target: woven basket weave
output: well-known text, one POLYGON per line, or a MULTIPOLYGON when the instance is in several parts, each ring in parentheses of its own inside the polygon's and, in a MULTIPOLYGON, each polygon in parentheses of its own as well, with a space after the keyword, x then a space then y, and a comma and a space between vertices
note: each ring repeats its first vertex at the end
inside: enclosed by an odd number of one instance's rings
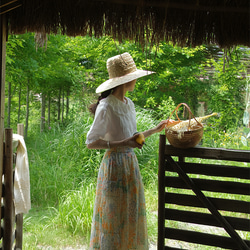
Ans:
POLYGON ((180 106, 183 105, 186 107, 189 112, 189 125, 192 117, 193 117, 197 123, 197 124, 190 129, 186 131, 175 131, 170 128, 166 127, 165 132, 166 136, 168 140, 171 145, 177 148, 190 148, 194 147, 199 143, 202 138, 203 134, 203 125, 196 120, 188 105, 184 103, 180 103, 171 114, 169 118, 169 120, 174 112, 175 112, 179 122, 182 122, 179 118, 177 113, 180 106))

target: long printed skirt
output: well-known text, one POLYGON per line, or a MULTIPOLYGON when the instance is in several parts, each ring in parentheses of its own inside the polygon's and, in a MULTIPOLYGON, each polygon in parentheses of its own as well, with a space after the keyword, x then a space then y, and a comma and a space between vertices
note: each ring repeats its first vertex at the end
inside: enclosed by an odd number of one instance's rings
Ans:
POLYGON ((97 183, 96 196, 94 210, 91 233, 90 245, 90 249, 113 250, 130 250, 128 249, 144 250, 148 250, 148 243, 146 217, 145 199, 143 186, 138 164, 137 158, 133 150, 129 148, 123 149, 113 149, 106 151, 104 157, 100 166, 97 183))

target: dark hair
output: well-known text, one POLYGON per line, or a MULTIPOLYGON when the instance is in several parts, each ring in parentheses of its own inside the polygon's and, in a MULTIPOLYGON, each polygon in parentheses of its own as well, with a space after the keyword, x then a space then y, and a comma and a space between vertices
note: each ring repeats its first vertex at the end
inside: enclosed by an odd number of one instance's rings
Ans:
POLYGON ((98 100, 97 102, 90 105, 88 109, 89 109, 89 111, 93 114, 95 114, 96 110, 97 107, 100 101, 101 100, 107 97, 112 93, 113 89, 109 89, 109 90, 102 92, 100 96, 99 95, 98 100))

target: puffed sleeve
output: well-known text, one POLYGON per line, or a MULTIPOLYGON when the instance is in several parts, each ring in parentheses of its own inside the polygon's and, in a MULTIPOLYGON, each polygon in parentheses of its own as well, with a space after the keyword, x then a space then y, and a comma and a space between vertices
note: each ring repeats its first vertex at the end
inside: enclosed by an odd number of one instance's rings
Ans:
POLYGON ((99 139, 103 139, 105 136, 107 132, 107 126, 109 118, 108 113, 107 107, 105 104, 101 103, 97 106, 97 107, 94 120, 92 125, 90 129, 87 134, 86 143, 87 144, 89 144, 99 139))

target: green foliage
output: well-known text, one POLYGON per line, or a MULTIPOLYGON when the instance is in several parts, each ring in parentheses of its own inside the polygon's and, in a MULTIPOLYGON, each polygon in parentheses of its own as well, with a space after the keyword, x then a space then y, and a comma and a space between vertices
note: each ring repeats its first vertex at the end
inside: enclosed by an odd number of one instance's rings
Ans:
POLYGON ((24 214, 23 240, 23 249, 27 250, 44 249, 51 249, 55 250, 66 249, 70 247, 76 249, 84 249, 86 240, 82 235, 73 235, 69 233, 70 232, 57 223, 55 224, 53 223, 56 216, 56 211, 52 208, 46 209, 42 209, 35 206, 28 214, 24 214))
MULTIPOLYGON (((137 80, 135 91, 129 95, 135 103, 143 108, 150 108, 157 114, 161 114, 165 117, 167 113, 162 112, 165 104, 171 104, 169 98, 170 96, 175 104, 186 102, 196 114, 199 101, 205 102, 208 112, 213 111, 221 113, 221 127, 228 129, 240 125, 244 103, 242 96, 246 84, 242 77, 248 66, 247 60, 241 58, 249 58, 249 49, 237 47, 232 50, 222 51, 214 46, 198 46, 194 48, 183 48, 162 42, 158 47, 153 46, 142 48, 137 44, 126 41, 119 44, 109 37, 96 38, 88 37, 70 37, 59 35, 49 35, 45 49, 37 47, 34 40, 34 34, 29 33, 21 35, 9 35, 7 47, 7 81, 12 82, 13 96, 16 100, 11 107, 14 111, 17 105, 17 93, 21 92, 21 107, 26 103, 26 86, 29 85, 31 94, 42 93, 51 98, 52 122, 58 119, 57 114, 59 99, 59 92, 69 95, 69 100, 77 101, 89 94, 94 94, 96 87, 108 78, 108 73, 106 67, 106 62, 109 57, 128 51, 133 57, 138 68, 152 70, 157 73, 137 80)), ((11 118, 12 124, 18 119, 11 118)), ((21 112, 21 120, 26 112, 21 112)))
POLYGON ((59 224, 71 232, 73 235, 80 234, 88 238, 90 237, 91 223, 93 214, 95 193, 96 183, 93 179, 88 180, 84 180, 81 184, 80 188, 78 190, 66 191, 60 198, 59 206, 57 211, 56 216, 53 221, 53 224, 59 224))
POLYGON ((214 63, 216 71, 214 75, 213 84, 208 92, 208 96, 210 100, 208 103, 208 109, 220 113, 220 125, 221 129, 227 130, 231 128, 236 128, 237 126, 242 124, 242 119, 245 105, 244 100, 244 93, 246 82, 240 75, 243 68, 242 63, 240 63, 240 59, 242 56, 238 48, 233 51, 230 55, 230 60, 225 63, 225 58, 221 58, 215 63, 214 63), (237 55, 237 61, 235 58, 237 55))
POLYGON ((240 128, 233 130, 224 131, 217 128, 211 124, 210 125, 210 126, 205 127, 205 136, 203 136, 203 145, 206 145, 207 147, 222 148, 240 149, 245 150, 249 150, 250 144, 250 140, 245 137, 245 134, 244 129, 240 128))
MULTIPOLYGON (((247 101, 243 99, 246 88, 246 81, 244 77, 249 61, 241 58, 249 58, 249 49, 237 47, 230 51, 225 52, 214 46, 201 46, 194 48, 180 48, 171 44, 161 43, 158 47, 152 46, 149 50, 146 46, 143 51, 139 45, 126 41, 117 45, 110 37, 95 38, 85 37, 49 36, 46 48, 36 48, 33 33, 15 36, 11 34, 8 39, 6 64, 6 80, 12 84, 11 123, 15 130, 17 121, 25 123, 27 86, 30 88, 30 118, 29 133, 26 143, 29 155, 31 182, 31 196, 33 209, 53 207, 47 215, 38 219, 27 216, 25 220, 25 230, 33 232, 31 239, 31 248, 25 249, 33 249, 34 244, 42 246, 44 241, 45 245, 65 246, 64 240, 51 243, 54 233, 47 242, 47 230, 58 232, 65 237, 65 232, 74 237, 83 236, 88 240, 93 206, 95 185, 98 169, 104 150, 88 150, 85 145, 86 134, 92 124, 93 118, 85 108, 96 99, 95 89, 99 84, 108 79, 108 73, 106 69, 106 62, 109 57, 128 51, 134 59, 138 69, 149 69, 158 73, 137 80, 135 91, 127 95, 136 103, 138 131, 143 131, 157 125, 159 121, 167 119, 178 103, 186 102, 195 114, 199 100, 206 103, 206 113, 216 112, 220 113, 220 118, 210 118, 204 130, 203 146, 242 149, 249 150, 249 128, 242 127, 242 120, 247 101), (40 134, 41 108, 40 100, 34 97, 38 93, 50 96, 52 117, 50 125, 46 117, 41 120, 46 123, 44 132, 40 134), (67 118, 63 122, 57 121, 57 112, 59 100, 59 93, 62 89, 65 94, 69 89, 70 110, 67 118), (33 219, 37 222, 37 228, 33 226, 33 219)), ((146 193, 149 231, 150 239, 156 240, 156 221, 158 154, 159 135, 156 134, 146 139, 146 144, 142 150, 136 150, 146 193)))
POLYGON ((162 102, 156 109, 156 111, 158 119, 160 119, 164 120, 169 118, 172 112, 173 112, 177 105, 174 102, 171 96, 167 97, 169 98, 166 97, 162 102))
MULTIPOLYGON (((186 102, 193 108, 197 107, 199 97, 204 89, 204 87, 196 76, 201 74, 201 69, 200 65, 205 61, 205 47, 201 46, 194 49, 188 48, 182 48, 168 44, 162 43, 157 50, 153 48, 147 55, 147 61, 153 71, 157 72, 157 74, 152 76, 147 80, 140 79, 133 94, 134 95, 142 107, 149 107, 154 109, 164 101, 166 97, 171 96, 175 103, 186 102)), ((145 65, 139 63, 140 67, 145 68, 145 65)))
MULTIPOLYGON (((135 150, 138 160, 143 181, 146 186, 150 185, 155 179, 157 175, 158 169, 158 161, 157 157, 155 157, 157 154, 158 148, 156 145, 158 144, 159 136, 158 134, 155 134, 150 137, 146 138, 146 144, 142 149, 142 150, 135 149, 135 150)), ((140 132, 145 131, 157 125, 159 123, 153 117, 153 112, 150 110, 141 109, 140 107, 137 107, 137 131, 140 132)))
POLYGON ((78 187, 80 182, 90 177, 95 176, 98 168, 98 162, 100 161, 101 157, 100 151, 91 151, 86 148, 85 143, 85 137, 91 123, 93 122, 86 112, 80 116, 64 130, 59 126, 55 124, 51 129, 46 132, 39 135, 39 138, 30 137, 27 141, 27 148, 30 144, 32 145, 31 150, 31 174, 34 178, 31 179, 31 185, 34 185, 33 191, 32 202, 35 204, 43 204, 46 206, 53 206, 57 204, 59 195, 66 189, 68 190, 72 190, 78 187), (45 165, 48 166, 45 171, 45 165), (67 187, 65 187, 65 183, 67 183, 67 187), (49 194, 50 199, 47 198, 49 194), (35 145, 32 144, 36 141, 35 145))

